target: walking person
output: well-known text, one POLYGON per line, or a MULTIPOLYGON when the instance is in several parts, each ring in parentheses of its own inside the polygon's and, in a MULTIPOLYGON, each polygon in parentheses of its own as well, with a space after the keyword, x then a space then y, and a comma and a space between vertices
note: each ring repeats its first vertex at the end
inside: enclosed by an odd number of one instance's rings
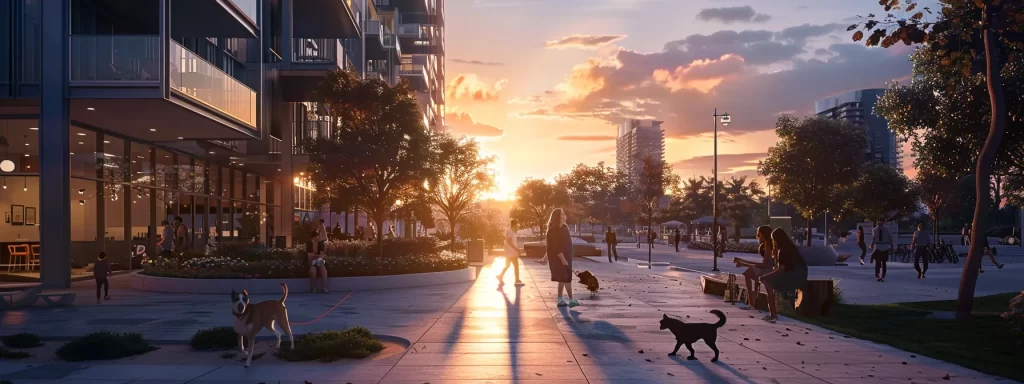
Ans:
POLYGON ((857 233, 857 246, 861 249, 860 262, 861 266, 865 264, 865 258, 867 251, 867 246, 864 239, 864 230, 863 226, 858 226, 857 233))
POLYGON ((743 273, 747 289, 747 303, 740 309, 749 309, 756 308, 756 303, 759 295, 760 287, 759 278, 773 270, 775 265, 774 254, 774 246, 771 238, 772 228, 766 224, 757 228, 755 236, 759 244, 758 251, 762 258, 761 262, 753 262, 734 257, 734 261, 737 267, 748 267, 743 273))
POLYGON ((637 250, 641 248, 641 239, 640 241, 641 232, 638 230, 635 231, 636 243, 637 250))
POLYGON ((875 264, 876 281, 883 282, 886 276, 888 259, 890 250, 894 248, 894 240, 889 230, 882 225, 882 219, 877 219, 873 230, 872 249, 873 247, 872 259, 875 264))
POLYGON ((964 224, 964 225, 961 231, 961 245, 967 245, 968 238, 969 228, 968 224, 964 224))
MULTIPOLYGON (((989 245, 987 237, 984 237, 982 245, 983 245, 984 254, 988 256, 994 265, 995 264, 997 267, 997 269, 1003 269, 1004 265, 997 262, 995 258, 996 250, 989 245)), ((979 266, 979 273, 984 273, 984 270, 979 266)))
POLYGON ((97 304, 101 304, 101 287, 104 294, 103 299, 108 300, 110 299, 109 292, 109 278, 111 270, 109 262, 106 259, 106 252, 98 252, 97 260, 94 264, 93 269, 94 278, 96 282, 96 292, 97 304))
POLYGON ((761 276, 758 279, 765 287, 768 298, 769 315, 761 319, 770 323, 775 323, 778 318, 777 297, 775 292, 780 291, 784 292, 793 291, 802 287, 806 284, 808 273, 806 262, 802 259, 794 242, 780 227, 770 233, 773 244, 774 259, 776 265, 773 271, 761 276))
POLYGON ((647 239, 650 249, 654 249, 654 244, 656 237, 656 235, 653 229, 649 227, 647 230, 647 239))
POLYGON ((157 242, 157 246, 160 251, 160 256, 166 258, 171 257, 173 253, 174 235, 174 231, 167 220, 162 220, 161 223, 162 228, 161 231, 161 239, 157 242))
POLYGON ((918 279, 924 278, 929 266, 929 254, 928 248, 931 244, 931 238, 924 230, 924 223, 919 223, 916 230, 913 235, 911 246, 913 255, 914 267, 918 274, 918 279), (921 267, 919 262, 923 258, 923 270, 921 267))
POLYGON ((187 250, 188 246, 188 230, 187 225, 183 224, 183 220, 180 216, 176 216, 173 221, 175 229, 174 242, 174 251, 178 254, 183 254, 187 250))
POLYGON ((724 257, 724 253, 726 252, 727 230, 724 226, 720 226, 718 231, 720 252, 719 251, 718 257, 724 257))
POLYGON ((680 245, 681 239, 681 232, 678 228, 675 231, 674 238, 676 251, 678 254, 680 245))
POLYGON ((607 245, 608 251, 609 262, 612 263, 613 261, 613 254, 614 256, 614 261, 618 261, 617 248, 616 250, 617 242, 617 237, 615 232, 609 227, 607 227, 605 235, 605 241, 607 245))
POLYGON ((504 284, 503 277, 509 268, 514 265, 515 286, 522 286, 525 284, 520 280, 519 259, 521 255, 517 243, 517 237, 518 223, 514 219, 510 221, 510 225, 505 232, 504 244, 505 266, 497 277, 500 286, 504 284))
POLYGON ((574 307, 579 305, 578 301, 573 297, 572 288, 572 282, 573 272, 572 268, 573 248, 570 232, 566 222, 566 217, 562 209, 558 208, 553 211, 550 216, 546 235, 547 253, 550 262, 548 263, 551 274, 551 280, 557 282, 557 307, 574 307), (563 290, 570 301, 564 301, 562 297, 563 290))

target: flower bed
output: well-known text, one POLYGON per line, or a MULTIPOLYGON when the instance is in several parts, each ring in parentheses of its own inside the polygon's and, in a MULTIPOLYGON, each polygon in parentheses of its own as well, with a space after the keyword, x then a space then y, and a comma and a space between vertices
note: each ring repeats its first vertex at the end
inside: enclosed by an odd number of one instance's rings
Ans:
MULTIPOLYGON (((203 279, 260 279, 304 278, 310 276, 304 250, 292 249, 287 250, 237 246, 239 247, 219 247, 212 256, 187 259, 179 258, 161 258, 153 259, 144 264, 142 274, 150 276, 203 279)), ((325 258, 328 276, 335 277, 377 276, 452 271, 468 268, 468 262, 464 253, 455 253, 427 247, 427 241, 421 239, 417 244, 410 240, 398 245, 392 244, 390 249, 410 252, 401 255, 380 257, 369 257, 359 251, 365 245, 360 242, 336 247, 335 255, 328 254, 325 258), (336 256, 353 254, 357 256, 336 256)), ((385 251, 389 249, 385 241, 385 251)))
MULTIPOLYGON (((751 253, 755 254, 758 253, 758 243, 743 242, 739 243, 733 242, 726 242, 725 250, 726 252, 747 253, 751 253)), ((687 243, 687 249, 712 251, 712 244, 708 242, 698 241, 694 241, 687 243)))

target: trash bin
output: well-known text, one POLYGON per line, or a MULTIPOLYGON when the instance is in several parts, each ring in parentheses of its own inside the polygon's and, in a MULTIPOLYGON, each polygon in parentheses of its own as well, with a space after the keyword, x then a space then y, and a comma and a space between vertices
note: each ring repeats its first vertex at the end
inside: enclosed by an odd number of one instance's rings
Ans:
POLYGON ((475 239, 469 241, 467 245, 467 257, 469 262, 483 262, 484 250, 484 243, 482 239, 475 239))

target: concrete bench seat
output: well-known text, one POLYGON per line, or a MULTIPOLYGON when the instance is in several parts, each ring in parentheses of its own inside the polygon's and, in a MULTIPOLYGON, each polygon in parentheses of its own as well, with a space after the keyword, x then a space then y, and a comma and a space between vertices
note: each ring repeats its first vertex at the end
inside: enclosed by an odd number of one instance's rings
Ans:
POLYGON ((42 286, 37 286, 23 291, 14 291, 0 292, 0 310, 12 309, 16 309, 34 305, 39 299, 39 294, 42 290, 42 286))
MULTIPOLYGON (((830 279, 808 279, 804 287, 796 290, 797 296, 794 306, 798 313, 807 317, 826 316, 830 307, 834 300, 834 281, 830 279)), ((728 274, 723 273, 701 275, 701 287, 703 293, 719 296, 724 296, 726 291, 728 274)), ((737 276, 737 282, 740 292, 739 298, 746 297, 747 293, 742 274, 737 276)), ((760 290, 757 302, 757 307, 762 310, 762 295, 767 301, 767 293, 760 290)), ((765 300, 763 309, 767 309, 767 304, 765 300)))
POLYGON ((72 304, 76 297, 76 293, 70 290, 44 290, 38 293, 38 297, 42 299, 46 303, 51 306, 67 306, 72 304))

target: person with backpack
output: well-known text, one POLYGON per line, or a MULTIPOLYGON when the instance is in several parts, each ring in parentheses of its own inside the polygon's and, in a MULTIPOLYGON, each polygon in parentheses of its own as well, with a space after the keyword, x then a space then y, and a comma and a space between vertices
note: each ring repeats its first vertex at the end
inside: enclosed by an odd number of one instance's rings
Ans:
POLYGON ((890 251, 894 248, 894 240, 889 230, 882 225, 883 219, 876 220, 873 232, 872 244, 873 252, 871 257, 875 264, 875 269, 876 281, 883 282, 886 276, 887 268, 887 263, 890 251))

